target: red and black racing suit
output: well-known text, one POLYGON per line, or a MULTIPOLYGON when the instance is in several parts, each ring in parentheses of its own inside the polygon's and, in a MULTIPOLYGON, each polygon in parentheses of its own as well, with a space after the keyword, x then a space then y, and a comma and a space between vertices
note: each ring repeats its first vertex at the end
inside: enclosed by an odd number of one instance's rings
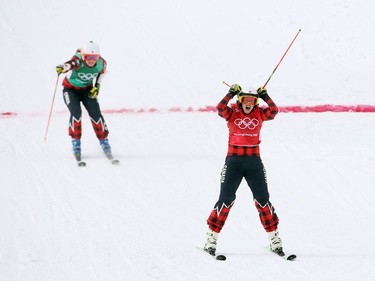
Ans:
POLYGON ((228 93, 217 105, 218 114, 228 122, 229 136, 228 150, 224 166, 221 173, 221 185, 219 198, 214 207, 207 221, 210 229, 216 232, 220 232, 224 225, 230 210, 234 203, 236 196, 236 192, 243 178, 245 179, 252 192, 256 207, 259 213, 260 219, 264 229, 268 232, 276 230, 279 220, 274 208, 269 200, 269 195, 267 183, 266 172, 260 156, 259 143, 260 145, 260 132, 263 121, 273 120, 280 110, 268 95, 264 95, 263 99, 269 107, 263 108, 256 105, 248 115, 243 112, 241 104, 234 104, 227 106, 232 97, 232 95, 228 93))

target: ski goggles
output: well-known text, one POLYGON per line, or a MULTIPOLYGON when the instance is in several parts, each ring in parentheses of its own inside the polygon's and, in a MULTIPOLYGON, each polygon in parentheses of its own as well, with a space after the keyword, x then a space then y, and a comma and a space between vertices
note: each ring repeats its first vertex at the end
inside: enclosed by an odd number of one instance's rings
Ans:
POLYGON ((253 96, 240 96, 238 99, 240 103, 244 104, 245 105, 256 105, 258 102, 258 98, 253 96))
POLYGON ((83 58, 85 61, 94 62, 95 62, 99 60, 100 56, 99 54, 85 54, 84 56, 83 54, 83 58))

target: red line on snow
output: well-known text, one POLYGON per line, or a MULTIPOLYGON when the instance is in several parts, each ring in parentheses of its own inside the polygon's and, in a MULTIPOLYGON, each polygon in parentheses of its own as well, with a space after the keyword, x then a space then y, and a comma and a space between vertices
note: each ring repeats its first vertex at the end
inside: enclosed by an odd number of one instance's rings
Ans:
POLYGON ((18 114, 14 112, 0 112, 0 117, 14 116, 18 114))
POLYGON ((325 104, 327 105, 305 106, 282 106, 280 107, 280 111, 285 113, 292 112, 300 113, 309 112, 371 112, 371 113, 375 112, 375 106, 373 105, 351 105, 353 106, 347 105, 335 105, 325 104))
MULTIPOLYGON (((283 113, 313 113, 336 112, 344 112, 367 113, 375 113, 375 105, 335 105, 325 104, 327 105, 303 106, 279 106, 280 112, 283 113)), ((111 109, 107 109, 103 110, 103 113, 108 114, 112 114, 143 113, 147 113, 184 112, 212 112, 217 113, 216 106, 206 106, 204 107, 195 108, 191 107, 172 107, 168 109, 148 108, 143 108, 135 109, 129 108, 111 109)), ((0 112, 0 118, 14 117, 18 115, 16 112, 0 112)), ((39 115, 34 113, 32 116, 39 115)))
MULTIPOLYGON (((375 113, 375 105, 332 105, 328 104, 326 105, 304 106, 279 106, 280 112, 285 113, 308 113, 331 112, 366 112, 375 113)), ((156 108, 128 109, 125 108, 121 109, 112 109, 103 110, 104 113, 142 113, 165 112, 217 112, 216 107, 214 106, 206 106, 201 108, 185 107, 173 107, 167 110, 160 110, 156 108)))

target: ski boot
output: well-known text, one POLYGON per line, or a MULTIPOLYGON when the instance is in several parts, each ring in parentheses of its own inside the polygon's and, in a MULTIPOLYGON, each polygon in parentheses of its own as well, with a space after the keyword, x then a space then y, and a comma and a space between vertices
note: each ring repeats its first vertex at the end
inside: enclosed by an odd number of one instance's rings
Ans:
POLYGON ((111 163, 115 165, 119 164, 119 160, 115 159, 114 158, 111 151, 111 146, 110 146, 107 138, 100 140, 100 144, 106 156, 110 161, 111 163))
POLYGON ((218 237, 218 233, 213 231, 214 230, 209 229, 206 234, 207 235, 207 239, 206 243, 204 247, 204 251, 208 252, 210 255, 215 256, 216 252, 217 241, 218 237))
POLYGON ((86 163, 82 161, 81 160, 81 140, 79 139, 72 139, 72 145, 73 153, 78 164, 78 166, 86 166, 86 163))
POLYGON ((79 139, 72 139, 72 144, 73 154, 75 155, 79 155, 80 157, 81 153, 81 140, 79 139))
POLYGON ((106 155, 112 155, 111 150, 111 146, 110 146, 107 138, 106 138, 102 140, 100 140, 100 144, 103 150, 106 155))
POLYGON ((279 236, 278 230, 276 229, 275 231, 267 232, 270 243, 270 247, 271 251, 278 253, 283 252, 282 240, 281 239, 279 236))

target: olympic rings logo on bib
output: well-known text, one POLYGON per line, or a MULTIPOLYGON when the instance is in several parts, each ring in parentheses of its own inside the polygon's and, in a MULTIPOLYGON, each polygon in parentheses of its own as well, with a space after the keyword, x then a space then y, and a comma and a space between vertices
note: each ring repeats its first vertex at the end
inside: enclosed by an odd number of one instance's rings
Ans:
POLYGON ((83 81, 91 81, 97 77, 98 75, 98 73, 86 73, 88 74, 80 72, 79 74, 78 72, 78 77, 83 81))
POLYGON ((248 128, 248 129, 252 130, 256 128, 259 124, 259 120, 255 119, 256 118, 251 119, 247 117, 243 119, 236 119, 234 122, 234 124, 238 126, 239 128, 243 130, 248 128))

